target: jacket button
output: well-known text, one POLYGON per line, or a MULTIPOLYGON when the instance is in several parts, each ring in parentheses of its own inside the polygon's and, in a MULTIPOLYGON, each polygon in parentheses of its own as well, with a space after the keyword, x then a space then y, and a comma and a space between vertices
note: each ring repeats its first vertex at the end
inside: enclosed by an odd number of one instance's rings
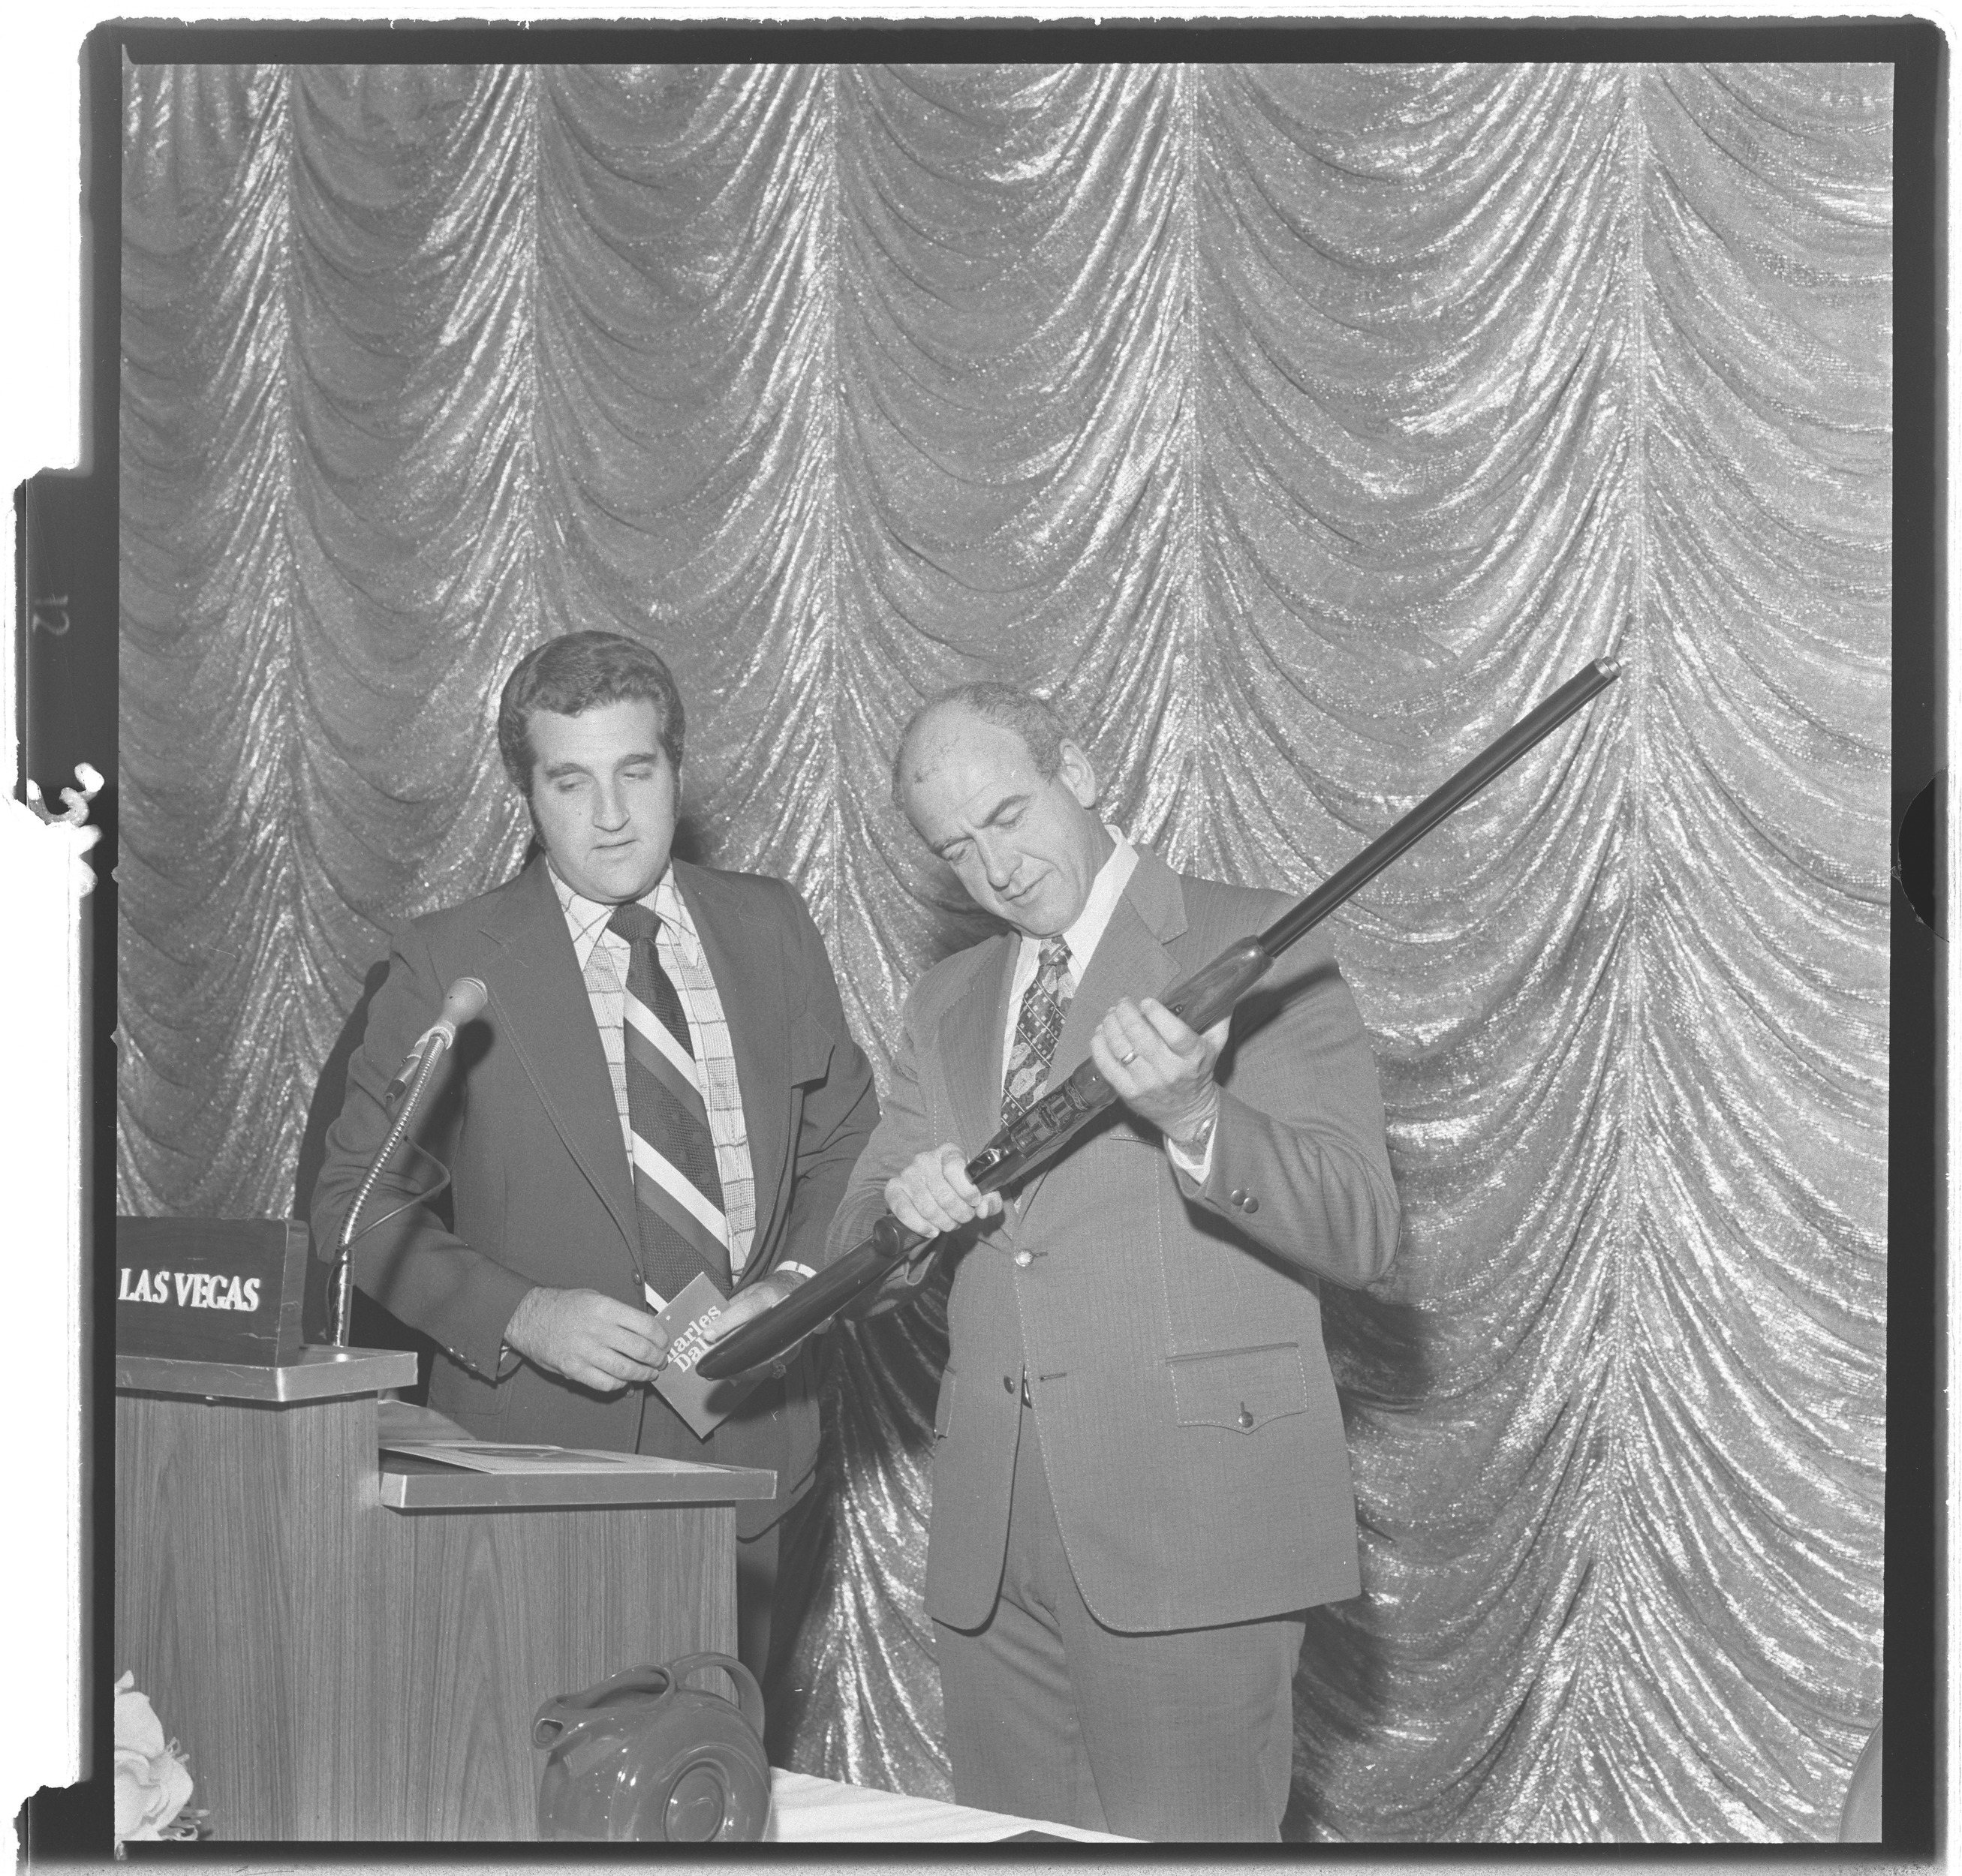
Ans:
POLYGON ((1245 1209, 1249 1195, 1242 1188, 1235 1188, 1229 1194, 1229 1202, 1233 1208, 1245 1209))
POLYGON ((1259 1202, 1257 1198, 1250 1194, 1243 1197, 1241 1208, 1245 1214, 1252 1214, 1259 1210, 1259 1202))
POLYGON ((1032 1252, 1025 1249, 1018 1251, 1014 1255, 1013 1262, 1018 1268, 1026 1269, 1031 1266, 1034 1260, 1032 1252))
POLYGON ((1251 1430, 1254 1424, 1254 1417, 1243 1402, 1238 1418, 1238 1424, 1244 1430, 1251 1430))
POLYGON ((1005 1391, 1012 1394, 1015 1391, 1015 1380, 1012 1376, 1005 1374, 1002 1378, 1005 1391))

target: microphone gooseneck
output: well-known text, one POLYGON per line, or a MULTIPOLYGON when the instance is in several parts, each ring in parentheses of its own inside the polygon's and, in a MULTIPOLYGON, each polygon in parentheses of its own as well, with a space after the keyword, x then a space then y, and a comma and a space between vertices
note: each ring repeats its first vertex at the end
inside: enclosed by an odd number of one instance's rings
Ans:
POLYGON ((351 1310, 353 1284, 351 1250, 359 1220, 385 1166, 405 1134, 423 1093, 445 1053, 454 1045, 459 1028, 481 1014, 488 999, 487 987, 478 978, 466 976, 455 980, 448 988, 436 1020, 413 1045, 400 1073, 384 1092, 384 1109, 404 1087, 407 1093, 385 1139, 372 1158, 348 1211, 334 1255, 330 1278, 330 1344, 345 1348, 351 1310))

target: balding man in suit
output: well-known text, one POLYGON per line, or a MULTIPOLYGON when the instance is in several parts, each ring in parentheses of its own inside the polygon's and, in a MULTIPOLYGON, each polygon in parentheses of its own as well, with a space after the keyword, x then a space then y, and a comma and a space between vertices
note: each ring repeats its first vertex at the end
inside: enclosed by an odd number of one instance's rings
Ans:
POLYGON ((1227 1023, 1199 1035, 1155 1000, 1170 985, 1285 909, 1282 897, 1182 876, 1101 821, 1092 765, 1047 704, 1002 686, 968 685, 929 703, 908 725, 894 767, 894 795, 923 841, 1010 929, 929 970, 909 997, 888 1100, 832 1228, 833 1255, 887 1209, 960 1257, 949 1302, 951 1355, 938 1399, 926 1594, 943 1686, 947 1744, 960 1801, 1147 1839, 1276 1840, 1291 1780, 1293 1680, 1308 1607, 1359 1590, 1353 1503, 1340 1409, 1321 1336, 1320 1284, 1366 1284, 1387 1269, 1399 1228, 1376 1074, 1360 1019, 1325 941, 1305 940, 1227 1023), (979 1194, 962 1168, 999 1124, 1059 1081, 1088 1053, 1122 1105, 1010 1198, 979 1194))

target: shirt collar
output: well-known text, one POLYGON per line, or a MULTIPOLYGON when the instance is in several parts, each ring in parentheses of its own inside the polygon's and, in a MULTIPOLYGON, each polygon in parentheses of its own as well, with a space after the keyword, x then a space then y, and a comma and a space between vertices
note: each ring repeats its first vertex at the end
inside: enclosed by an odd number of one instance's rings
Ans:
MULTIPOLYGON (((608 932, 608 923, 615 908, 611 903, 593 901, 577 892, 558 873, 548 857, 548 871, 574 943, 578 963, 583 972, 594 947, 608 932)), ((637 901, 661 918, 663 937, 690 964, 700 962, 700 944, 685 899, 678 889, 671 864, 654 885, 637 901)), ((623 943, 615 935, 612 942, 623 943)))
MULTIPOLYGON (((1118 828, 1105 822, 1102 825, 1113 842, 1112 850, 1096 876, 1079 917, 1062 934, 1069 949, 1071 977, 1079 982, 1137 864, 1138 850, 1118 828)), ((1026 960, 1039 957, 1043 940, 1024 934, 1021 953, 1026 960)))

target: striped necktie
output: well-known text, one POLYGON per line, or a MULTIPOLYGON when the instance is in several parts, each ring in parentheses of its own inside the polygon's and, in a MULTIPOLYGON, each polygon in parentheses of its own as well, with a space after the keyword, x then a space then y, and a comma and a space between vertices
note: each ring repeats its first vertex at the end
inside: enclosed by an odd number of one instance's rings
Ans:
POLYGON ((732 1287, 723 1194, 707 1110, 696 1080, 692 1038, 678 992, 659 960, 656 943, 660 917, 642 905, 629 902, 617 907, 608 924, 631 948, 623 1013, 625 1074, 644 1280, 669 1300, 704 1269, 724 1296, 732 1287))
POLYGON ((1036 1099, 1046 1081, 1063 1023, 1069 951, 1066 941, 1059 934, 1043 941, 1037 971, 1023 996, 1005 1077, 1002 1112, 1005 1121, 1015 1119, 1036 1099))

